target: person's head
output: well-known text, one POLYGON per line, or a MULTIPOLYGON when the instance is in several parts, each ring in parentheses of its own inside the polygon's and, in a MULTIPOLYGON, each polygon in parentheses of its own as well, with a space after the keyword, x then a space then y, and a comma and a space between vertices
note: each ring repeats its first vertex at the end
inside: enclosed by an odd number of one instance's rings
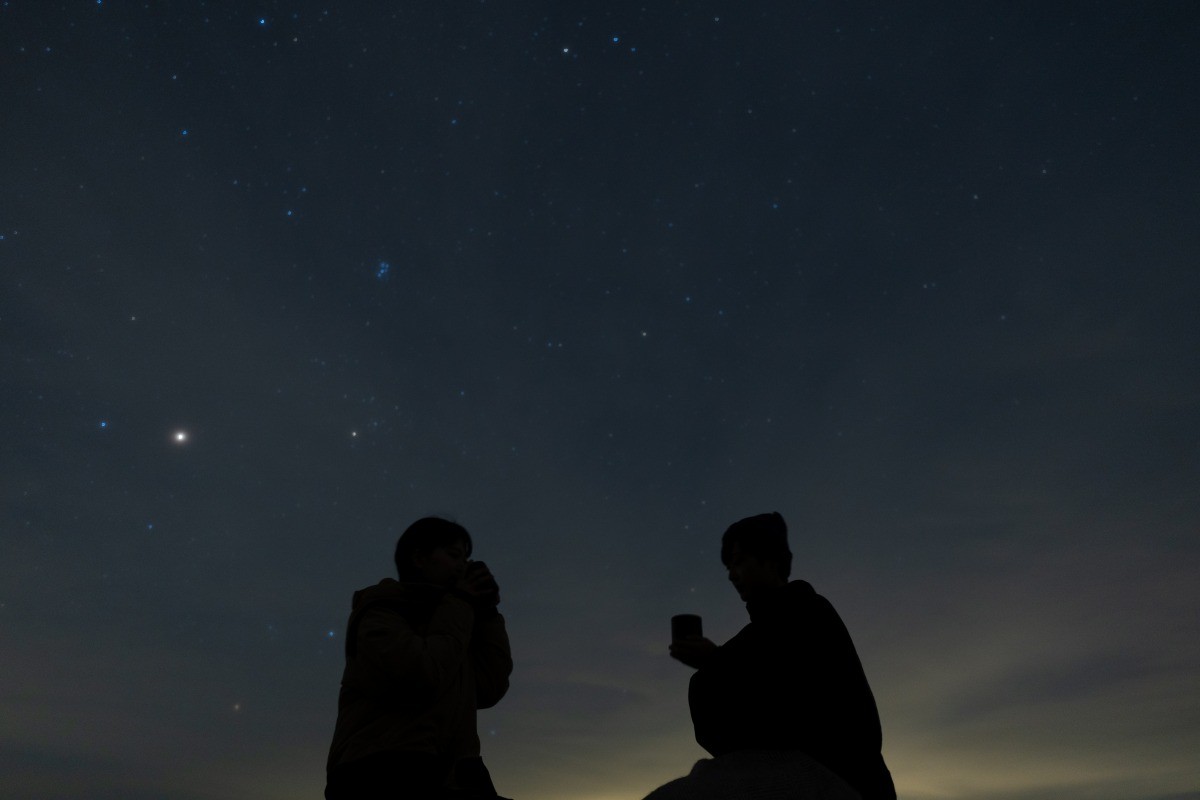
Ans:
POLYGON ((786 584, 791 572, 792 554, 788 546, 786 523, 777 511, 745 518, 728 527, 722 538, 721 559, 729 574, 729 579, 743 600, 749 601, 763 592, 786 584))
POLYGON ((414 522, 406 529, 397 542, 394 559, 400 581, 408 582, 432 583, 445 586, 453 586, 463 576, 473 547, 471 537, 464 527, 451 521, 436 517, 425 517, 414 522))

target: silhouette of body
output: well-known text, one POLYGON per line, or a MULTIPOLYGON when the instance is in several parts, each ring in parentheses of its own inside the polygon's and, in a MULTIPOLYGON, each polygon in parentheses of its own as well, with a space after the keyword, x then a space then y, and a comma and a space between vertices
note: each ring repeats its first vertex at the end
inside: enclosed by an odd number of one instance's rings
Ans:
POLYGON ((499 589, 483 562, 468 562, 473 544, 466 530, 454 523, 429 516, 410 525, 397 544, 395 559, 400 580, 385 579, 354 594, 346 638, 346 663, 339 694, 338 715, 327 764, 326 799, 333 800, 388 798, 496 797, 496 793, 481 758, 475 710, 494 706, 506 693, 513 664, 503 617, 498 613, 499 589))
POLYGON ((865 800, 895 800, 893 781, 881 755, 881 727, 875 701, 850 635, 832 605, 805 581, 788 581, 791 564, 783 518, 777 513, 747 518, 729 527, 723 540, 722 557, 731 581, 747 605, 751 622, 723 646, 698 637, 671 643, 671 656, 697 669, 689 685, 689 703, 697 742, 715 757, 741 751, 797 750, 807 754, 841 778, 865 800))

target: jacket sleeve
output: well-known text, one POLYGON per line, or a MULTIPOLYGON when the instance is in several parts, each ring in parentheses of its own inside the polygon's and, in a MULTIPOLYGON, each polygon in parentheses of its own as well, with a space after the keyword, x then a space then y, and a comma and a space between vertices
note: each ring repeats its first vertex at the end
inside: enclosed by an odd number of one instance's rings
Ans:
POLYGON ((490 708, 501 700, 509 688, 509 677, 513 668, 510 646, 503 616, 498 613, 493 613, 481 619, 477 619, 475 632, 472 640, 470 657, 475 679, 477 708, 490 708))
POLYGON ((446 594, 433 612, 426 635, 420 635, 399 613, 383 608, 368 610, 358 628, 358 656, 367 672, 377 681, 384 692, 408 699, 432 699, 439 695, 458 674, 467 657, 475 614, 469 604, 452 594, 446 594))

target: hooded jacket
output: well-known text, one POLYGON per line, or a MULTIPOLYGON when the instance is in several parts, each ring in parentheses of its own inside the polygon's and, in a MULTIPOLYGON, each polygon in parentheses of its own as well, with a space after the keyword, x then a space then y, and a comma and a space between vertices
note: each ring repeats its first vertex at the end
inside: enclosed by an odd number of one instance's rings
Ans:
POLYGON ((849 783, 866 800, 895 800, 893 783, 881 754, 881 728, 876 703, 850 636, 834 607, 805 581, 794 581, 747 606, 752 621, 714 653, 711 659, 693 675, 689 688, 689 702, 697 742, 715 757, 740 750, 801 750, 849 783))
POLYGON ((503 616, 491 608, 479 610, 457 593, 436 586, 385 580, 354 593, 346 637, 346 662, 339 695, 337 721, 327 763, 328 770, 386 750, 429 754, 449 763, 479 755, 480 745, 476 729, 476 709, 493 707, 507 692, 512 659, 503 616))

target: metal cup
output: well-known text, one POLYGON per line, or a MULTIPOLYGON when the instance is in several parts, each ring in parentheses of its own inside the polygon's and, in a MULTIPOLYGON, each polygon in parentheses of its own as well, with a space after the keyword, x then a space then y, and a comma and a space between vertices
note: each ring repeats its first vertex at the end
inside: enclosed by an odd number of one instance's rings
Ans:
POLYGON ((699 615, 691 614, 680 614, 671 617, 671 636, 673 642, 692 637, 702 637, 702 620, 699 615))

